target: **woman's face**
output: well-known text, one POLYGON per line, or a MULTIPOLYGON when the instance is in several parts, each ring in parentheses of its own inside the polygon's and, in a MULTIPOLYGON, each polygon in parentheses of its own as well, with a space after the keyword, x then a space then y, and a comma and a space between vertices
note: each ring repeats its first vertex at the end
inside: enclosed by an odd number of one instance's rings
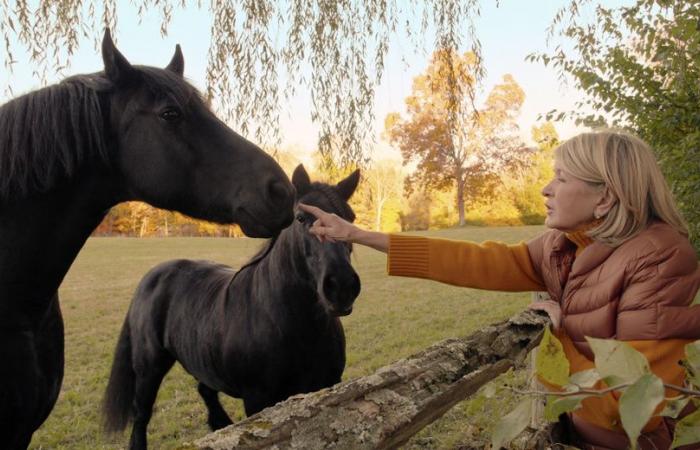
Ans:
POLYGON ((559 161, 555 160, 553 180, 543 188, 541 195, 545 196, 546 215, 545 226, 567 232, 575 231, 594 220, 594 212, 597 206, 603 201, 604 189, 592 185, 573 176, 564 169, 559 161))

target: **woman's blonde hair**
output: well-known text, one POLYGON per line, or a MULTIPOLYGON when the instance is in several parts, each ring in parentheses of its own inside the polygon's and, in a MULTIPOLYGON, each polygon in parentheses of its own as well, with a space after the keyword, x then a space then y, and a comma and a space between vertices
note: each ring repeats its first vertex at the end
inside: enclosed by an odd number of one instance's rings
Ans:
POLYGON ((670 225, 683 235, 688 236, 687 225, 678 210, 668 185, 660 170, 652 150, 643 140, 626 132, 607 130, 581 134, 566 141, 555 149, 555 157, 570 174, 595 186, 607 187, 615 198, 615 204, 604 217, 599 225, 588 232, 589 237, 612 246, 618 246, 647 227, 650 221, 655 219, 660 220, 670 225))

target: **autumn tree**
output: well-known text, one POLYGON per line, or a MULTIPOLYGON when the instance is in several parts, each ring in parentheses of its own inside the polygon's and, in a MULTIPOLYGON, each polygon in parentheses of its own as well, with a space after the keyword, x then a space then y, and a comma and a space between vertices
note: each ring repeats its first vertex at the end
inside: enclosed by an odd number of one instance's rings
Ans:
POLYGON ((691 240, 700 249, 700 71, 700 3, 681 0, 638 0, 627 6, 609 7, 587 0, 574 0, 559 11, 550 30, 552 39, 559 39, 553 52, 532 55, 528 58, 556 68, 561 76, 573 79, 576 86, 588 96, 577 104, 574 111, 551 111, 550 117, 573 117, 583 124, 624 128, 637 134, 654 148, 681 210, 690 226, 691 240))
MULTIPOLYGON (((311 119, 320 126, 319 149, 325 153, 335 149, 345 165, 362 162, 367 156, 373 121, 374 94, 384 72, 384 62, 392 40, 398 36, 402 42, 412 42, 414 50, 424 50, 426 33, 434 36, 433 48, 471 48, 478 56, 481 47, 476 37, 474 20, 479 16, 479 0, 400 0, 378 1, 278 0, 189 1, 181 0, 135 0, 129 3, 142 19, 150 11, 160 11, 162 35, 166 35, 172 18, 194 8, 206 8, 212 13, 211 40, 208 55, 206 95, 231 124, 266 147, 279 143, 279 109, 283 99, 291 98, 298 91, 309 91, 312 100, 311 119)), ((120 10, 125 2, 89 0, 69 0, 36 2, 0 0, 0 28, 4 44, 0 56, 10 72, 20 49, 29 55, 29 62, 44 81, 49 72, 60 72, 77 48, 81 37, 91 37, 96 44, 107 25, 118 39, 120 10)), ((479 77, 482 73, 477 59, 475 75, 479 77)))
POLYGON ((398 217, 401 207, 401 199, 403 192, 403 175, 400 163, 386 160, 375 162, 364 171, 359 188, 364 193, 368 208, 371 213, 371 228, 377 231, 394 231, 398 223, 398 217))
POLYGON ((546 122, 538 126, 533 126, 531 132, 532 138, 536 145, 532 150, 526 163, 521 165, 513 170, 507 175, 510 188, 510 195, 515 206, 519 210, 522 224, 543 224, 546 214, 544 199, 541 193, 542 189, 553 177, 553 150, 559 143, 559 136, 552 122, 546 122))
POLYGON ((460 226, 465 224, 465 204, 496 179, 498 172, 518 159, 524 146, 518 136, 518 127, 515 121, 525 97, 524 93, 511 75, 504 75, 501 82, 493 88, 480 108, 475 107, 469 94, 475 90, 477 81, 474 73, 478 58, 470 52, 460 55, 452 51, 439 51, 434 53, 427 71, 413 80, 413 94, 406 98, 407 118, 402 117, 399 113, 390 113, 385 120, 386 134, 391 142, 399 147, 405 164, 417 163, 416 171, 406 179, 409 189, 416 187, 433 190, 444 190, 454 185, 456 192, 455 204, 458 210, 458 222, 460 226))
POLYGON ((94 230, 93 234, 99 236, 165 237, 174 236, 207 236, 238 237, 243 235, 238 225, 224 225, 198 220, 175 212, 159 209, 141 202, 124 202, 112 208, 98 227, 94 230))

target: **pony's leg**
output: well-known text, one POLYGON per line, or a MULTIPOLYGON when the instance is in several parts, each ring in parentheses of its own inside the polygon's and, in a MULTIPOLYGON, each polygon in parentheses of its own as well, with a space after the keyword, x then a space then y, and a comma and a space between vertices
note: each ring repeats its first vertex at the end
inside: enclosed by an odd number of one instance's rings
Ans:
POLYGON ((0 311, 0 361, 5 361, 0 366, 0 447, 11 450, 28 448, 33 433, 44 422, 55 404, 61 385, 63 374, 63 325, 57 298, 55 294, 44 316, 38 324, 31 324, 20 314, 0 311))
POLYGON ((230 418, 223 408, 218 397, 218 391, 212 389, 200 381, 198 384, 198 391, 204 401, 208 411, 208 426, 214 431, 225 427, 232 424, 232 422, 230 418))
POLYGON ((243 398, 246 416, 250 416, 260 411, 265 408, 285 399, 286 397, 281 396, 273 397, 269 393, 258 390, 254 392, 246 392, 243 398))
POLYGON ((132 432, 129 447, 130 450, 147 450, 147 427, 152 415, 152 409, 155 402, 160 385, 164 377, 168 372, 174 363, 174 358, 164 355, 153 361, 149 361, 144 364, 139 364, 139 367, 135 367, 136 374, 133 409, 134 411, 132 432))

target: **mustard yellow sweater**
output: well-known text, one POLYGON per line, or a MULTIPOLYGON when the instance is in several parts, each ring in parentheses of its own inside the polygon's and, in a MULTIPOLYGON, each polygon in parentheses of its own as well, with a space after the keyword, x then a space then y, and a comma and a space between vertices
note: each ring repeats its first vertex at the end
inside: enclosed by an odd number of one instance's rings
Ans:
MULTIPOLYGON (((387 270, 390 275, 424 278, 459 286, 481 289, 504 291, 545 291, 544 281, 534 271, 526 243, 508 245, 500 242, 488 241, 480 243, 403 235, 390 235, 387 270)), ((666 383, 682 385, 685 379, 685 372, 676 362, 684 356, 684 347, 690 340, 675 339, 659 341, 627 341, 630 345, 645 355, 649 361, 651 370, 666 383)), ((611 393, 602 397, 594 397, 584 400, 581 408, 574 413, 591 424, 605 428, 618 431, 622 430, 618 411, 619 393, 611 393)), ((557 333, 569 361, 571 374, 594 367, 594 363, 578 351, 563 329, 557 333)), ((578 247, 577 254, 592 241, 583 232, 567 235, 578 247)), ((644 429, 646 433, 660 424, 661 419, 655 416, 644 429)), ((667 397, 678 395, 675 391, 667 390, 667 397)), ((595 388, 601 389, 605 386, 601 381, 595 388)))

